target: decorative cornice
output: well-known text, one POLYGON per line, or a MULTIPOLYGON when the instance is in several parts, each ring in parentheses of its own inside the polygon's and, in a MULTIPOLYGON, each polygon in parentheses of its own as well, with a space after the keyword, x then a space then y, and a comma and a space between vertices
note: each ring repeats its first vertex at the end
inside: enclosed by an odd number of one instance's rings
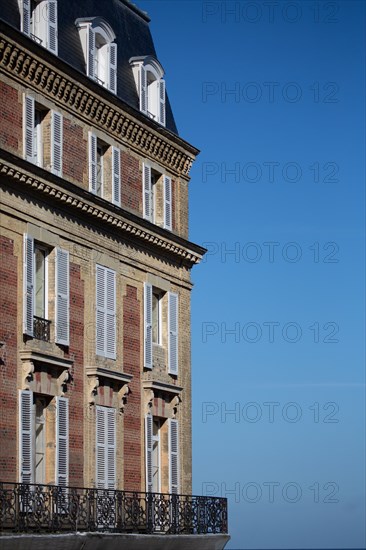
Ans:
MULTIPOLYGON (((100 221, 109 226, 126 234, 126 236, 133 237, 146 244, 151 244, 162 251, 170 253, 178 257, 191 266, 200 262, 205 250, 198 246, 186 241, 181 245, 174 242, 174 235, 172 234, 171 239, 158 234, 153 231, 153 225, 151 229, 144 227, 138 223, 124 218, 123 212, 119 215, 113 211, 93 203, 93 202, 83 198, 79 195, 68 190, 63 189, 52 181, 55 177, 47 173, 48 179, 44 180, 38 179, 26 172, 21 165, 25 163, 21 158, 17 166, 5 161, 1 158, 8 155, 3 151, 0 151, 0 175, 5 176, 17 184, 21 184, 60 203, 77 212, 77 215, 83 214, 96 220, 100 221)), ((62 182, 62 178, 57 178, 62 182)))
MULTIPOLYGON (((134 110, 117 97, 110 98, 104 97, 105 93, 104 89, 98 94, 94 89, 96 85, 91 79, 88 86, 81 83, 86 77, 80 74, 78 80, 74 80, 67 73, 77 72, 59 58, 57 65, 50 63, 43 58, 41 62, 31 50, 21 43, 29 41, 28 37, 18 33, 19 41, 15 42, 0 31, 0 70, 20 81, 23 86, 30 86, 69 111, 85 118, 87 122, 101 128, 125 145, 137 150, 142 155, 147 156, 169 169, 177 175, 187 179, 189 172, 198 150, 177 136, 171 136, 163 127, 157 131, 128 112, 134 110)), ((17 32, 9 27, 4 22, 0 22, 1 27, 9 28, 9 34, 17 32)), ((47 57, 48 52, 45 51, 43 57, 47 57)), ((37 48, 36 44, 32 44, 32 48, 37 48)))

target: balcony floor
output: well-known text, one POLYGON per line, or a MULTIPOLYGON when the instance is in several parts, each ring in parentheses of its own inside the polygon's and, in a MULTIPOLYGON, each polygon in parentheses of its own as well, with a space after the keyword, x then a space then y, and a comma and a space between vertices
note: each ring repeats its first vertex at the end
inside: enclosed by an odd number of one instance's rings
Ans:
POLYGON ((191 535, 153 535, 97 533, 70 533, 72 534, 24 535, 0 535, 0 544, 1 550, 50 550, 50 546, 54 550, 222 550, 230 539, 229 535, 223 534, 191 535))

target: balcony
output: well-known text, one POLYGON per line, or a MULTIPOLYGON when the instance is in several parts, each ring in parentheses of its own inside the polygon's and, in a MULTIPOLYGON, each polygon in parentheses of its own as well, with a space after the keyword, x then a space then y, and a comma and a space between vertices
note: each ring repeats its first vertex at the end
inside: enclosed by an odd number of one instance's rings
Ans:
POLYGON ((0 533, 7 536, 16 533, 74 533, 78 532, 121 533, 131 533, 151 535, 227 535, 227 498, 184 495, 131 492, 116 490, 106 490, 55 486, 35 484, 0 483, 0 533))
POLYGON ((48 342, 50 341, 50 327, 51 321, 40 317, 34 316, 33 321, 33 330, 34 338, 40 340, 48 342))

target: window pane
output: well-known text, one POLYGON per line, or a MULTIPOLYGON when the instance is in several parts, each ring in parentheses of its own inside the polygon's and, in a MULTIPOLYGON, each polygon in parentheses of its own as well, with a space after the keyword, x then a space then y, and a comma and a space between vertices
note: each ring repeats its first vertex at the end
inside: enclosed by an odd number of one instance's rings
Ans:
POLYGON ((45 308, 46 304, 45 297, 45 272, 46 254, 45 250, 37 248, 35 250, 35 315, 44 319, 46 318, 46 312, 45 308))
POLYGON ((160 332, 159 327, 160 311, 160 298, 158 294, 154 293, 153 292, 152 303, 152 337, 153 343, 159 344, 160 342, 160 332))

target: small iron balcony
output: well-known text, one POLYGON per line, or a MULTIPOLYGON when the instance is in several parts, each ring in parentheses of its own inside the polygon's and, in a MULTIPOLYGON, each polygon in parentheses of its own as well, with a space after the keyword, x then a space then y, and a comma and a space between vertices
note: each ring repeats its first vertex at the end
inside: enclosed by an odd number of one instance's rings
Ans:
POLYGON ((33 334, 34 338, 40 340, 48 342, 50 341, 50 327, 51 321, 40 317, 34 316, 33 327, 33 334))
POLYGON ((154 534, 227 534, 227 499, 215 497, 136 492, 67 487, 33 484, 21 484, 0 482, 0 534, 12 533, 101 532, 154 534))

